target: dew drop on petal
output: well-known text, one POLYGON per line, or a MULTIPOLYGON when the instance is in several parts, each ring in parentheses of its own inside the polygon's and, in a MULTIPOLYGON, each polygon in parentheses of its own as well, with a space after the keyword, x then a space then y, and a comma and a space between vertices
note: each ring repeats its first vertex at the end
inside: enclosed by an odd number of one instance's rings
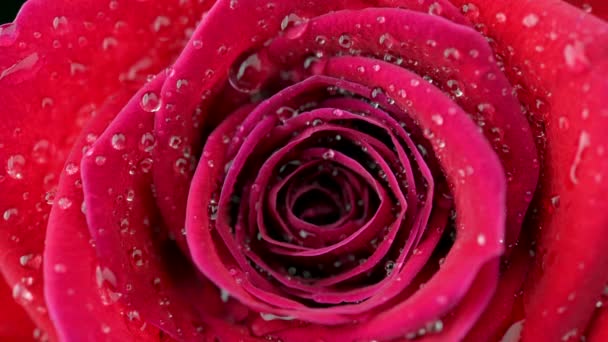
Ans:
POLYGON ((117 150, 121 150, 125 149, 126 145, 126 138, 124 134, 120 133, 117 133, 112 136, 111 140, 111 144, 113 148, 117 150))
POLYGON ((141 99, 140 104, 141 107, 144 111, 149 112, 156 112, 160 109, 161 105, 161 103, 160 99, 156 93, 151 91, 144 93, 141 99))
POLYGON ((72 201, 66 197, 62 197, 58 199, 57 204, 59 207, 60 208, 64 210, 70 208, 72 205, 72 201))
POLYGON ((485 245, 487 241, 485 235, 483 234, 479 234, 477 237, 477 244, 481 246, 483 246, 485 245))
POLYGON ((291 13, 283 18, 281 22, 281 30, 285 32, 285 36, 290 39, 296 39, 302 36, 306 30, 308 25, 308 22, 300 17, 294 13, 291 13))
POLYGON ((590 64, 585 51, 585 47, 583 43, 578 41, 573 44, 567 44, 563 51, 565 61, 567 66, 571 69, 578 72, 585 70, 590 64))
POLYGON ((8 158, 6 166, 6 171, 8 175, 12 178, 19 180, 23 179, 25 175, 23 175, 25 163, 25 158, 21 155, 13 155, 8 158))
POLYGON ((30 303, 34 298, 32 293, 27 289, 25 285, 20 283, 17 283, 13 286, 12 291, 12 295, 15 300, 20 303, 30 303))
POLYGON ((254 53, 239 59, 230 69, 229 74, 229 84, 236 90, 243 93, 251 93, 257 91, 262 85, 263 80, 262 76, 262 62, 258 53, 254 53))
POLYGON ((32 157, 35 162, 39 164, 45 164, 50 160, 51 156, 51 146, 49 141, 43 139, 35 143, 32 149, 32 157))
POLYGON ((539 17, 535 14, 533 13, 531 13, 527 15, 522 19, 522 24, 526 27, 530 28, 536 26, 539 20, 539 17))

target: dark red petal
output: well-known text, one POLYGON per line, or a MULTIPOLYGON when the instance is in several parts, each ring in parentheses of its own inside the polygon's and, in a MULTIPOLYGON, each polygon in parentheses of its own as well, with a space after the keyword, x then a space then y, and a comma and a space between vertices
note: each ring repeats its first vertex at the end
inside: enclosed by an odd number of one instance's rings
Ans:
POLYGON ((608 308, 604 306, 596 311, 595 315, 587 331, 587 341, 592 342, 602 342, 608 340, 608 308))
POLYGON ((180 50, 186 38, 184 31, 189 26, 193 26, 202 12, 211 2, 178 5, 173 1, 141 2, 137 1, 115 2, 120 7, 113 9, 107 2, 54 0, 30 0, 25 3, 14 23, 3 25, 0 29, 0 114, 1 120, 0 135, 3 147, 0 151, 1 176, 0 181, 4 194, 0 199, 0 212, 9 219, 0 221, 0 249, 7 255, 0 263, 0 269, 10 283, 15 284, 25 278, 33 278, 33 285, 28 288, 34 298, 25 308, 40 327, 54 337, 52 325, 45 312, 42 289, 43 283, 41 267, 27 268, 19 264, 20 257, 32 255, 38 264, 43 248, 45 229, 59 175, 69 151, 78 134, 99 105, 117 91, 127 89, 132 93, 142 84, 148 73, 155 73, 168 64, 180 50), (172 25, 161 25, 170 20, 172 25))
POLYGON ((523 89, 518 94, 534 120, 542 122, 545 132, 539 131, 540 143, 546 144, 539 195, 539 211, 537 253, 536 261, 524 291, 526 319, 521 341, 556 340, 573 333, 578 337, 583 332, 594 310, 595 302, 608 280, 608 273, 599 271, 608 269, 608 252, 605 247, 605 238, 608 234, 608 177, 608 160, 605 156, 608 140, 605 130, 608 125, 608 78, 608 24, 561 1, 553 0, 530 1, 517 6, 506 0, 488 1, 453 0, 453 2, 471 9, 471 19, 484 25, 488 35, 495 42, 498 54, 502 56, 511 82, 523 89), (495 20, 501 12, 507 19, 502 23, 495 20))

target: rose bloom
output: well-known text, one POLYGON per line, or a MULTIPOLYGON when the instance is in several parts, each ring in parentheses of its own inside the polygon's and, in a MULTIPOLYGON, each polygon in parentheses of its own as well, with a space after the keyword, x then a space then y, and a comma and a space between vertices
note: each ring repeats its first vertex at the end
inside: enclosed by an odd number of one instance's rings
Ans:
POLYGON ((117 0, 105 1, 29 0, 14 22, 0 26, 0 225, 0 339, 4 341, 370 341, 608 341, 608 195, 608 3, 604 1, 410 0, 117 0))

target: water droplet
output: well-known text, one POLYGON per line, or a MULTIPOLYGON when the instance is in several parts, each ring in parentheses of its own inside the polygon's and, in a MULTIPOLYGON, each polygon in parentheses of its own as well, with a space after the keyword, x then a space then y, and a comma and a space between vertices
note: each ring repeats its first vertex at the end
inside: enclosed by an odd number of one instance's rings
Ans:
POLYGON ((32 147, 32 157, 35 162, 39 164, 45 164, 50 160, 51 156, 51 146, 49 140, 40 140, 32 147))
POLYGON ((54 18, 52 22, 52 25, 55 31, 59 33, 66 33, 69 27, 67 18, 64 16, 59 16, 54 18))
POLYGON ((153 164, 153 160, 150 158, 143 158, 139 163, 140 170, 144 173, 148 173, 152 168, 153 164))
POLYGON ((444 51, 444 58, 448 59, 449 60, 456 60, 460 59, 460 53, 457 49, 453 48, 446 48, 444 51))
POLYGON ((136 267, 141 267, 144 265, 143 254, 142 250, 136 248, 133 248, 132 252, 131 250, 131 258, 132 264, 136 267))
POLYGON ((295 318, 296 317, 288 316, 279 316, 269 313, 260 313, 261 318, 266 321, 279 320, 294 320, 295 318))
POLYGON ((179 158, 175 161, 174 165, 174 169, 178 174, 182 174, 183 175, 187 173, 189 168, 188 161, 184 158, 179 158))
POLYGON ((588 132, 582 131, 579 137, 578 147, 575 156, 575 158, 570 168, 569 177, 573 184, 578 184, 579 180, 577 174, 577 170, 580 163, 582 159, 582 155, 584 151, 590 144, 590 136, 588 132))
POLYGON ((142 151, 146 152, 150 152, 155 148, 156 144, 156 140, 154 136, 151 132, 145 132, 147 133, 142 134, 139 146, 142 151))
POLYGON ((151 91, 144 93, 141 99, 140 104, 141 107, 144 111, 149 112, 156 112, 160 109, 161 105, 161 103, 160 99, 156 93, 151 91))
POLYGON ((67 268, 66 265, 59 263, 58 263, 53 266, 53 270, 57 273, 65 273, 67 272, 67 268))
POLYGON ((95 272, 96 282, 99 289, 103 305, 109 305, 116 302, 120 298, 121 294, 116 291, 117 284, 117 279, 115 275, 109 268, 105 267, 97 266, 95 272))
POLYGON ((20 60, 11 66, 3 70, 0 74, 0 80, 1 80, 10 75, 29 71, 31 73, 34 67, 38 62, 39 58, 38 53, 33 53, 20 60))
POLYGON ((15 179, 19 180, 24 178, 23 174, 25 163, 25 158, 21 155, 13 155, 8 158, 6 167, 6 171, 9 176, 15 179))
POLYGON ((590 63, 586 55, 585 46, 582 42, 578 41, 573 44, 567 44, 563 51, 565 61, 567 66, 577 72, 582 71, 589 67, 590 63))
POLYGON ((483 246, 487 243, 486 238, 484 234, 479 234, 477 237, 477 244, 481 246, 483 246))
POLYGON ((120 133, 117 133, 112 136, 111 140, 111 144, 114 149, 119 150, 123 150, 126 146, 126 138, 124 134, 120 133))
POLYGON ((499 11, 496 15, 496 18, 497 22, 502 23, 506 22, 506 15, 504 13, 500 12, 499 11))
POLYGON ((326 37, 321 35, 317 35, 315 38, 315 42, 319 45, 325 45, 327 41, 327 39, 326 37))
POLYGON ((444 120, 442 116, 439 114, 433 114, 431 118, 434 123, 439 126, 443 125, 444 120))
POLYGON ((307 21, 304 20, 294 13, 293 13, 284 17, 281 23, 281 30, 285 32, 285 36, 290 39, 296 39, 302 36, 306 30, 308 25, 307 21))
POLYGON ((75 163, 71 162, 70 162, 66 164, 65 169, 65 170, 68 175, 73 175, 77 173, 79 169, 77 165, 75 163))
POLYGON ((240 92, 247 93, 252 93, 259 89, 262 85, 263 79, 262 74, 263 68, 261 59, 257 53, 253 53, 243 58, 238 59, 236 63, 231 67, 229 75, 229 82, 233 88, 240 92))
POLYGON ((539 20, 539 17, 535 14, 533 13, 531 13, 527 15, 522 19, 522 24, 526 27, 530 28, 536 26, 539 20))
POLYGON ((165 16, 157 16, 153 22, 152 25, 152 29, 154 32, 158 32, 165 27, 167 27, 171 25, 171 19, 165 16))
POLYGON ((105 164, 106 162, 106 157, 100 155, 95 157, 95 164, 99 166, 101 166, 105 164))
POLYGON ((333 159, 335 156, 335 152, 332 150, 330 149, 325 152, 324 152, 322 156, 324 160, 333 159))
POLYGON ((179 149, 182 143, 182 138, 178 136, 171 136, 169 140, 169 146, 174 149, 179 149))
POLYGON ((34 298, 32 293, 26 288, 24 284, 18 283, 13 286, 12 293, 13 299, 14 299, 20 303, 30 303, 34 298))
POLYGON ((63 197, 58 199, 57 203, 59 207, 60 208, 64 210, 65 210, 71 207, 72 203, 73 202, 69 199, 65 197, 63 197))
POLYGON ((223 289, 220 289, 220 297, 223 303, 227 303, 229 299, 230 295, 229 292, 223 289))
POLYGON ((342 34, 339 38, 338 41, 339 45, 344 48, 348 49, 348 48, 352 47, 353 42, 351 37, 350 36, 346 34, 342 34))
POLYGON ((203 42, 201 40, 195 39, 192 42, 192 44, 195 49, 199 49, 203 47, 203 42))
POLYGON ((23 255, 19 258, 19 262, 21 266, 31 269, 35 270, 39 269, 42 263, 42 256, 39 254, 25 254, 27 255, 23 255))

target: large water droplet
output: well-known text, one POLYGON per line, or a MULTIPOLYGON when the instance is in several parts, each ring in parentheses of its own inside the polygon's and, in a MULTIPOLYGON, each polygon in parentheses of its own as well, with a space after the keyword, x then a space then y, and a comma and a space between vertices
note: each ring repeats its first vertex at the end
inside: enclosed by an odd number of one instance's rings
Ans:
POLYGON ((285 32, 285 37, 292 39, 296 39, 302 36, 306 30, 308 25, 308 22, 300 17, 294 13, 293 13, 284 17, 281 23, 281 30, 285 32))
POLYGON ((6 171, 9 176, 15 179, 19 180, 24 178, 24 174, 25 158, 21 155, 13 155, 8 158, 6 167, 6 171))
POLYGON ((11 75, 20 75, 21 77, 13 81, 20 82, 33 75, 35 71, 35 67, 39 60, 39 54, 35 52, 31 54, 16 62, 16 63, 5 69, 0 73, 0 80, 1 80, 11 75))
POLYGON ((28 290, 24 284, 18 283, 13 286, 12 293, 13 299, 20 303, 26 304, 32 302, 34 298, 32 293, 28 290))
POLYGON ((156 93, 151 91, 144 93, 141 99, 140 104, 141 107, 144 111, 149 112, 156 112, 160 109, 161 105, 161 103, 160 99, 156 93))
POLYGON ((49 141, 43 139, 35 143, 32 149, 32 157, 34 161, 39 164, 45 164, 50 160, 51 156, 51 146, 49 141))
POLYGON ((237 61, 230 70, 229 77, 229 82, 233 88, 240 92, 247 93, 252 93, 259 89, 262 85, 264 75, 262 74, 263 68, 262 62, 257 52, 249 55, 245 55, 241 58, 237 59, 237 61))
POLYGON ((98 287, 100 292, 102 303, 105 305, 109 305, 116 302, 121 296, 121 294, 117 292, 116 288, 118 284, 117 279, 115 275, 109 268, 105 267, 97 266, 95 271, 96 281, 98 287))
POLYGON ((585 46, 582 42, 578 41, 573 44, 567 44, 563 51, 565 61, 567 66, 574 71, 579 72, 585 70, 590 64, 585 51, 585 46))
POLYGON ((20 257, 19 260, 20 265, 26 268, 32 269, 35 270, 39 269, 42 263, 42 256, 39 254, 25 254, 20 257))
POLYGON ((117 133, 112 136, 111 143, 112 147, 117 150, 123 150, 126 146, 126 138, 124 134, 120 133, 117 133))

